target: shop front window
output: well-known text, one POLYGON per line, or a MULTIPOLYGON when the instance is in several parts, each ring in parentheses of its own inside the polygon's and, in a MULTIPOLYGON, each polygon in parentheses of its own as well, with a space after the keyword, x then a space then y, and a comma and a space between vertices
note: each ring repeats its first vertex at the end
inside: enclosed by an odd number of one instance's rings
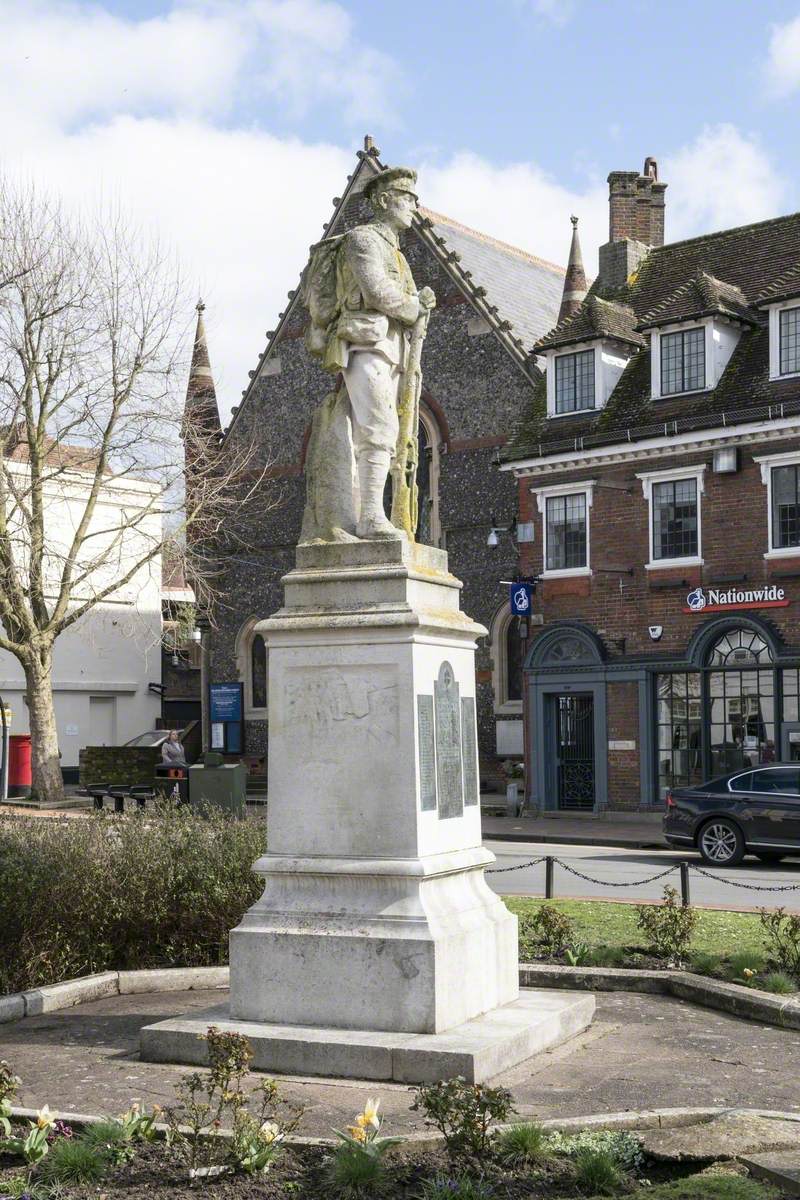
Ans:
POLYGON ((782 671, 783 713, 783 720, 787 722, 800 722, 800 671, 796 668, 787 668, 782 671))
POLYGON ((775 761, 775 715, 773 670, 734 670, 712 671, 709 677, 709 726, 710 772, 712 776, 724 775, 746 767, 775 761))
POLYGON ((659 786, 662 797, 668 788, 692 786, 702 782, 702 699, 701 676, 699 672, 678 672, 658 675, 657 681, 658 759, 659 786))
MULTIPOLYGON (((754 630, 744 627, 729 629, 712 644, 705 658, 705 670, 660 673, 656 678, 658 779, 661 797, 669 787, 694 786, 710 778, 776 761, 776 723, 781 715, 776 703, 776 675, 768 642, 754 630)), ((783 720, 796 720, 800 701, 800 671, 787 669, 782 672, 783 720)))

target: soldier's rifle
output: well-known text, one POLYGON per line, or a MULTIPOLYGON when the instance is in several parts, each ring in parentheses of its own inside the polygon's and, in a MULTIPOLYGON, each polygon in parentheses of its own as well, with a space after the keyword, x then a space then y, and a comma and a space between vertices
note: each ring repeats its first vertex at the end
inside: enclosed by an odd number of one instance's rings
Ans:
POLYGON ((416 480, 419 457, 418 436, 420 395, 422 378, 421 369, 421 355, 430 317, 431 309, 425 305, 420 312, 412 328, 407 350, 406 361, 398 396, 398 410, 399 428, 396 452, 391 471, 393 489, 391 515, 391 521, 396 527, 405 531, 410 541, 414 541, 418 522, 418 486, 416 480))

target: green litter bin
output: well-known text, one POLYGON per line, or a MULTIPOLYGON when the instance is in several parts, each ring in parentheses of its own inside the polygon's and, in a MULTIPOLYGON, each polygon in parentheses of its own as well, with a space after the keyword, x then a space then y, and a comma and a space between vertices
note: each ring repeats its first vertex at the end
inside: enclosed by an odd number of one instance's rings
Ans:
POLYGON ((225 763, 221 754, 214 752, 206 752, 203 763, 198 763, 189 767, 189 792, 190 802, 193 808, 217 807, 237 818, 244 818, 245 812, 247 768, 243 763, 225 763))

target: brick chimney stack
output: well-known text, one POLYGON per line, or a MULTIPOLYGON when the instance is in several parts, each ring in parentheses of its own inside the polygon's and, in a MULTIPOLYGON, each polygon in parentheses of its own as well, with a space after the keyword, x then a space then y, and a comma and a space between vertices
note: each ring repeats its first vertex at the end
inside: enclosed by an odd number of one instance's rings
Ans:
POLYGON ((602 284, 612 289, 622 287, 650 248, 663 245, 665 220, 665 192, 667 184, 659 182, 657 160, 647 157, 642 172, 614 171, 609 174, 609 242, 600 249, 600 278, 602 284))

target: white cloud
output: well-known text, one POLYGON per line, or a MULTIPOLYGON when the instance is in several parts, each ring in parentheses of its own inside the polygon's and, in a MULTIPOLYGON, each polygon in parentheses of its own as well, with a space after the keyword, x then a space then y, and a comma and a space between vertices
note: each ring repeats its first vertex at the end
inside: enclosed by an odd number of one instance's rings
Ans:
POLYGON ((789 95, 800 87, 800 15, 785 23, 772 26, 767 60, 764 69, 764 74, 767 93, 776 98, 781 98, 789 95))
POLYGON ((556 26, 562 26, 569 22, 574 14, 575 8, 575 0, 514 0, 517 8, 527 8, 537 16, 556 26))
POLYGON ((342 112, 348 122, 367 118, 392 123, 404 78, 390 58, 358 40, 349 14, 337 3, 323 0, 176 0, 165 14, 142 20, 114 16, 97 4, 37 0, 5 0, 0 7, 0 118, 9 144, 22 144, 42 129, 71 129, 80 121, 104 119, 116 113, 137 114, 207 115, 217 121, 228 116, 235 105, 252 107, 270 96, 298 115, 323 102, 342 112))
MULTIPOLYGON (((0 0, 0 118, 3 122, 2 166, 37 178, 78 206, 101 196, 118 203, 174 246, 205 299, 211 354, 223 411, 236 404, 290 290, 295 287, 308 252, 355 162, 355 145, 310 144, 269 133, 240 99, 258 86, 292 111, 323 102, 347 118, 365 98, 379 110, 392 94, 393 64, 359 40, 349 14, 331 0, 195 0, 177 4, 165 15, 138 22, 112 16, 96 5, 0 0), (341 83, 345 61, 350 72, 346 88, 341 83)), ((533 161, 498 165, 474 154, 460 153, 443 160, 431 153, 420 169, 420 192, 425 205, 556 262, 565 262, 570 236, 569 214, 578 214, 587 271, 596 272, 597 246, 607 239, 607 191, 604 174, 566 188, 533 161)), ((774 214, 780 208, 782 184, 757 141, 726 125, 704 130, 693 143, 664 158, 660 168, 667 183, 668 236, 673 239, 774 214)), ((399 158, 388 143, 384 148, 388 161, 399 158)), ((613 160, 607 168, 640 165, 613 160)))
POLYGON ((778 214, 784 201, 784 185, 757 139, 742 133, 730 123, 704 128, 692 143, 667 156, 660 164, 660 175, 669 185, 667 193, 667 238, 676 240, 702 233, 765 219, 778 214))
POLYGON ((420 170, 420 195, 425 205, 503 240, 557 263, 565 263, 571 239, 570 214, 579 215, 581 240, 587 272, 596 273, 597 246, 607 240, 607 188, 604 181, 590 180, 584 189, 570 189, 561 185, 534 163, 518 163, 500 167, 476 155, 461 152, 443 166, 422 166, 420 170))
POLYGON ((387 118, 401 75, 390 60, 360 41, 345 8, 326 0, 177 0, 166 14, 141 21, 117 17, 96 4, 40 0, 2 0, 0 7, 0 120, 3 130, 0 166, 39 181, 79 207, 102 200, 118 204, 177 249, 189 277, 195 279, 207 302, 206 320, 222 407, 236 403, 279 310, 285 307, 287 290, 296 285, 310 242, 320 236, 333 198, 354 166, 354 151, 274 136, 257 125, 257 106, 268 96, 295 112, 323 103, 349 121, 369 113, 387 118))

